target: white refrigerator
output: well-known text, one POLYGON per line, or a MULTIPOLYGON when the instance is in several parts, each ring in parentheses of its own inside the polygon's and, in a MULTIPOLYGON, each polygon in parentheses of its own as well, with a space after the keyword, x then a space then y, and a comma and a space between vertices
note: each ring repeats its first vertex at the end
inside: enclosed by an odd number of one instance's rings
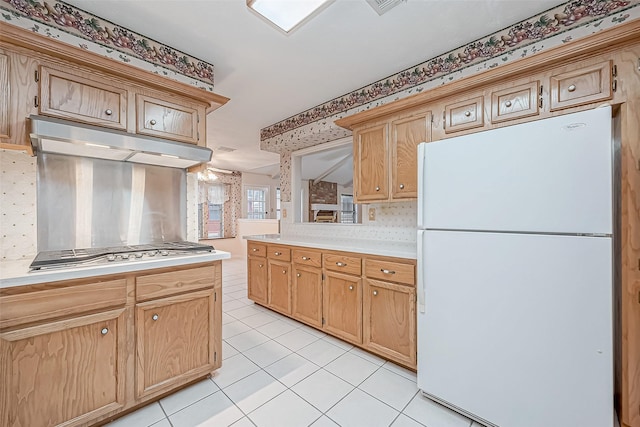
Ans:
POLYGON ((418 385, 424 395, 490 427, 612 427, 614 423, 613 396, 613 148, 611 107, 597 109, 419 145, 418 256, 418 385))

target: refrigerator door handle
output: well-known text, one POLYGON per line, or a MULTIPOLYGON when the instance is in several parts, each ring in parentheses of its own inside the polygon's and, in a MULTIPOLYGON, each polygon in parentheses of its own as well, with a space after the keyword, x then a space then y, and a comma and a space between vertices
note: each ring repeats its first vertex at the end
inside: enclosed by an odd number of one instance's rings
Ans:
POLYGON ((418 145, 418 173, 417 192, 418 190, 417 225, 418 229, 425 229, 424 210, 425 197, 424 192, 424 184, 423 180, 424 175, 425 155, 425 151, 426 143, 423 142, 418 145))
POLYGON ((424 238, 425 230, 418 230, 417 241, 417 248, 418 280, 417 297, 418 307, 419 313, 426 313, 425 300, 425 295, 424 272, 425 269, 423 253, 424 242, 424 238))

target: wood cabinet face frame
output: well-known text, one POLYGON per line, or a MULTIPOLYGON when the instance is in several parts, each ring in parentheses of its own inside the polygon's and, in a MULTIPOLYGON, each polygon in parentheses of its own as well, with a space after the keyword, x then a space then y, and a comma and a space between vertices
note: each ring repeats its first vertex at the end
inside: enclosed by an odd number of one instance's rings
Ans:
POLYGON ((10 70, 10 62, 8 56, 0 51, 0 88, 4 88, 2 96, 0 96, 0 141, 7 140, 11 137, 10 130, 10 108, 11 88, 9 76, 10 70))

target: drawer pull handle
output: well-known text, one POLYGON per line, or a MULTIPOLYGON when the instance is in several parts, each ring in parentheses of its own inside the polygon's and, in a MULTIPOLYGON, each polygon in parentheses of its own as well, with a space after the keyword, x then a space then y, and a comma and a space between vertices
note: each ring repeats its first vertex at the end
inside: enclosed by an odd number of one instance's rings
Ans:
POLYGON ((471 112, 469 111, 465 111, 464 115, 467 117, 470 117, 471 116, 471 112))
POLYGON ((259 250, 256 248, 252 248, 253 253, 254 252, 257 252, 259 250))
POLYGON ((263 266, 263 264, 259 264, 259 268, 262 268, 263 266))
POLYGON ((309 260, 311 259, 311 258, 304 256, 302 256, 302 260, 306 260, 304 261, 309 260))
POLYGON ((275 252, 274 254, 275 256, 279 256, 283 254, 280 252, 275 252))
POLYGON ((569 92, 574 92, 576 89, 576 85, 573 84, 569 86, 568 89, 569 92))
POLYGON ((157 321, 159 319, 159 315, 158 314, 154 314, 152 317, 153 322, 154 321, 157 321))
POLYGON ((376 290, 374 290, 373 293, 374 296, 377 296, 378 295, 378 291, 376 290))
POLYGON ((155 119, 151 119, 149 123, 153 126, 154 125, 157 123, 155 119))
POLYGON ((287 273, 286 270, 282 270, 282 274, 286 274, 287 273))
POLYGON ((107 109, 105 112, 105 113, 107 116, 111 116, 113 113, 111 109, 107 109))
POLYGON ((404 187, 404 184, 400 184, 399 187, 400 189, 404 189, 405 185, 404 187))
POLYGON ((396 274, 396 272, 392 270, 385 269, 381 269, 380 271, 385 274, 396 274))
POLYGON ((297 273, 296 275, 297 277, 301 277, 301 273, 297 273))
POLYGON ((354 287, 353 285, 350 285, 349 288, 350 291, 353 291, 354 287))
POLYGON ((380 187, 378 186, 376 186, 375 190, 378 191, 380 191, 380 187))
POLYGON ((346 267, 347 265, 347 264, 340 262, 336 262, 336 264, 335 262, 336 266, 341 267, 346 267))
POLYGON ((506 101, 505 105, 506 107, 510 107, 512 106, 512 102, 510 101, 506 101))
POLYGON ((108 328, 104 327, 106 328, 102 328, 101 333, 103 336, 107 334, 109 332, 108 328))

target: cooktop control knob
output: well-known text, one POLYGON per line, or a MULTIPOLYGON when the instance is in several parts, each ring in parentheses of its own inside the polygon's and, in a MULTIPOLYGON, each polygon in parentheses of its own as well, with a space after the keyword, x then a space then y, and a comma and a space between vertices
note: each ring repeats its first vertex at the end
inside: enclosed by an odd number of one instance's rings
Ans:
POLYGON ((121 255, 121 257, 124 261, 125 260, 130 258, 130 254, 126 253, 125 253, 121 255))
POLYGON ((143 253, 142 252, 138 252, 134 254, 135 258, 141 258, 143 257, 143 253))
POLYGON ((107 256, 107 260, 111 262, 115 260, 116 258, 117 257, 113 254, 108 254, 107 256))
POLYGON ((170 253, 166 250, 161 250, 160 253, 160 255, 165 256, 166 256, 170 253))

